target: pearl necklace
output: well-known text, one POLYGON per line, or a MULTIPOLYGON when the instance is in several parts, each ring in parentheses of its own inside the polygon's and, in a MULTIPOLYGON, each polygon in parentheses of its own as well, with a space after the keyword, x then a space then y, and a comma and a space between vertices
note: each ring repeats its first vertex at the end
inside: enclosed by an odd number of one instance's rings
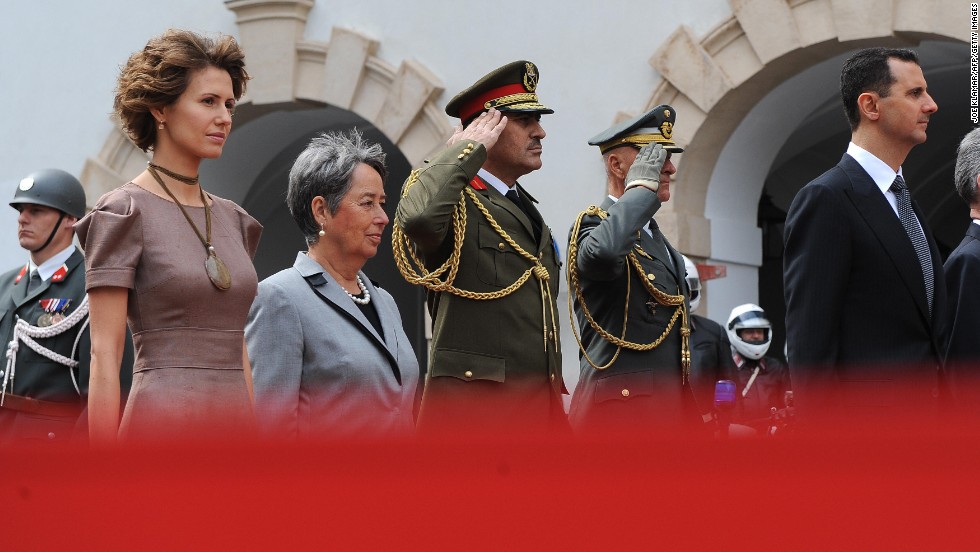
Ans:
POLYGON ((345 293, 358 305, 366 305, 370 303, 371 299, 370 294, 359 275, 355 277, 358 285, 361 292, 359 295, 363 295, 363 297, 359 297, 352 294, 344 288, 345 293))

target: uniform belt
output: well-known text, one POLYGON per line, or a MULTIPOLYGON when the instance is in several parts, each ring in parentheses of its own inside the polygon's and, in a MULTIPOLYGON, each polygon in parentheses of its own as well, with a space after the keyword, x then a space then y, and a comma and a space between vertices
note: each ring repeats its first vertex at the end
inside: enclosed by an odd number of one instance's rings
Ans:
POLYGON ((83 405, 78 402, 55 402, 42 400, 6 393, 3 400, 2 408, 27 413, 59 417, 77 417, 83 409, 83 405))

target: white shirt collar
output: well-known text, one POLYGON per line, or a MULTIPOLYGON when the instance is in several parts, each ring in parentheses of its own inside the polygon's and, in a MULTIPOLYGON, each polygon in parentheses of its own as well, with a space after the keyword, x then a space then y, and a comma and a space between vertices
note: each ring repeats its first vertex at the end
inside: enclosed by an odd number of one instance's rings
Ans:
MULTIPOLYGON (((896 172, 891 169, 891 167, 871 153, 850 141, 846 153, 856 160, 858 163, 868 174, 873 180, 879 189, 884 193, 888 192, 896 177, 896 172)), ((904 175, 900 166, 897 175, 904 175)))
POLYGON ((75 250, 75 245, 71 243, 68 247, 54 255, 37 267, 32 260, 29 260, 28 273, 35 269, 37 269, 42 281, 47 280, 68 260, 75 250))
POLYGON ((482 168, 478 172, 478 176, 498 191, 501 195, 505 195, 512 188, 504 183, 498 178, 482 168))

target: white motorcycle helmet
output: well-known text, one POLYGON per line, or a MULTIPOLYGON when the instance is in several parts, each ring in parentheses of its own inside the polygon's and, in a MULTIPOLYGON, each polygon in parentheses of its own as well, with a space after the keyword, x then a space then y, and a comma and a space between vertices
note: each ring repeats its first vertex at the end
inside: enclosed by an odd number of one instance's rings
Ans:
POLYGON ((690 312, 696 311, 700 303, 701 297, 701 283, 698 271, 696 266, 686 255, 682 255, 684 261, 686 272, 686 278, 689 289, 690 312))
POLYGON ((743 357, 755 360, 762 358, 767 352, 772 340, 771 325, 763 309, 756 304, 744 304, 734 308, 728 318, 727 331, 730 342, 743 357), (743 340, 738 331, 744 329, 763 329, 765 338, 762 342, 750 342, 743 340))

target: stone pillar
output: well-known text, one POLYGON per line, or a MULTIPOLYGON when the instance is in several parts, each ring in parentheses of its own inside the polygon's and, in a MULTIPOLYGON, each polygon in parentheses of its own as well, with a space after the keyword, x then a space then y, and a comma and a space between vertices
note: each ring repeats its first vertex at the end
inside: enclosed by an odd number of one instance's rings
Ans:
POLYGON ((248 83, 246 100, 256 105, 294 101, 298 59, 296 44, 302 40, 309 12, 314 4, 314 0, 227 0, 224 5, 236 14, 239 31, 238 38, 246 54, 246 67, 253 79, 248 83))

